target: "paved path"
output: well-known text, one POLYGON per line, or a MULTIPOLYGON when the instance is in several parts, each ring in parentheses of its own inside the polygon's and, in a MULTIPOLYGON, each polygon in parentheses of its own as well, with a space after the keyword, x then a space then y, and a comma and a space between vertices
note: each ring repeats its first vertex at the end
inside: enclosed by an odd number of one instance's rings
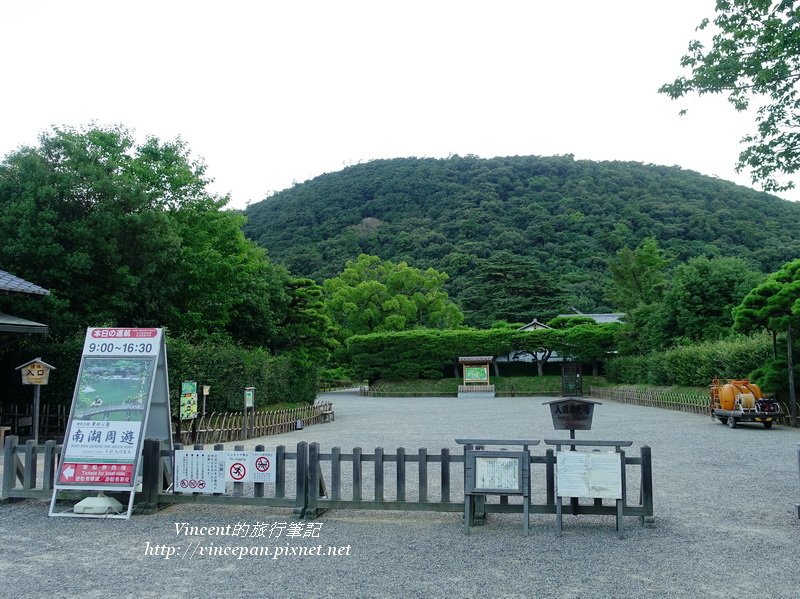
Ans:
MULTIPOLYGON (((667 410, 605 402, 595 410, 594 431, 578 433, 578 438, 633 439, 632 455, 645 443, 653 449, 656 526, 640 528, 635 518, 626 519, 626 539, 616 539, 612 517, 566 517, 563 538, 554 537, 552 516, 533 516, 531 534, 523 536, 517 515, 492 515, 486 525, 464 536, 458 514, 381 512, 336 510, 324 514, 318 538, 290 539, 176 536, 175 523, 203 526, 291 522, 291 511, 271 508, 172 506, 152 516, 136 516, 129 522, 114 520, 47 519, 45 503, 32 501, 0 506, 0 597, 349 597, 482 597, 800 597, 800 523, 793 508, 800 500, 797 455, 800 431, 781 426, 769 431, 753 426, 732 430, 705 417, 667 410), (198 540, 203 548, 266 545, 288 551, 298 548, 333 547, 343 556, 287 555, 279 557, 200 556, 168 559, 144 553, 157 547, 195 548, 198 540)), ((545 398, 501 398, 493 401, 446 398, 363 398, 344 392, 324 394, 335 402, 336 422, 250 442, 293 447, 297 441, 318 441, 324 451, 332 446, 415 450, 420 447, 457 450, 456 437, 552 438, 564 435, 553 431, 545 398)))

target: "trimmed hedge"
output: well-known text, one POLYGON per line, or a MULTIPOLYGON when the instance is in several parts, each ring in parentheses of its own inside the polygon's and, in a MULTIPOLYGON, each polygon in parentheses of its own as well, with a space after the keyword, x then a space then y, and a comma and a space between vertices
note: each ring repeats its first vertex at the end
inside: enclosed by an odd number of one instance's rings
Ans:
POLYGON ((181 340, 169 339, 167 352, 170 384, 170 396, 174 410, 179 397, 181 380, 192 380, 212 387, 206 411, 233 411, 242 410, 244 387, 255 387, 255 408, 280 403, 313 403, 316 396, 317 371, 288 356, 283 355, 273 356, 263 349, 247 349, 231 344, 190 344, 181 340))
MULTIPOLYGON (((248 349, 230 343, 204 344, 195 345, 179 339, 167 338, 167 362, 169 375, 170 399, 173 412, 178 410, 181 380, 193 380, 212 387, 207 406, 208 412, 242 410, 244 387, 256 387, 255 401, 257 407, 281 403, 312 403, 316 397, 317 371, 288 355, 273 356, 263 349, 248 349)), ((69 405, 73 394, 85 335, 81 334, 63 343, 49 343, 45 340, 33 340, 13 353, 5 354, 0 362, 6 373, 0 380, 4 383, 4 393, 0 400, 10 403, 30 402, 30 391, 23 388, 13 367, 37 356, 58 368, 51 375, 49 385, 42 390, 42 401, 54 405, 69 405)))
POLYGON ((738 378, 749 377, 752 372, 772 360, 773 354, 772 342, 769 334, 750 337, 736 337, 724 340, 679 347, 665 351, 646 355, 615 358, 606 364, 606 377, 610 382, 628 384, 643 384, 665 386, 708 386, 713 378, 738 378))
POLYGON ((597 361, 612 348, 616 325, 583 325, 561 330, 553 329, 540 329, 529 331, 522 331, 511 329, 458 329, 452 330, 424 329, 353 336, 347 340, 346 346, 356 378, 372 381, 383 379, 401 380, 422 378, 431 379, 440 378, 446 369, 456 363, 459 356, 499 356, 515 351, 539 352, 545 348, 586 361, 597 361))

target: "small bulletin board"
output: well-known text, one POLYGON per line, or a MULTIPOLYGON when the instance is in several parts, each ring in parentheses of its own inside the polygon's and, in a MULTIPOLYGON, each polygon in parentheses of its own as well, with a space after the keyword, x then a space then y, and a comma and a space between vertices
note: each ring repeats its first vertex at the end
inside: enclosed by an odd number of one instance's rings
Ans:
POLYGON ((524 531, 529 531, 530 462, 530 451, 467 450, 465 457, 465 532, 469 533, 470 524, 472 517, 472 495, 520 495, 524 496, 523 507, 524 531))

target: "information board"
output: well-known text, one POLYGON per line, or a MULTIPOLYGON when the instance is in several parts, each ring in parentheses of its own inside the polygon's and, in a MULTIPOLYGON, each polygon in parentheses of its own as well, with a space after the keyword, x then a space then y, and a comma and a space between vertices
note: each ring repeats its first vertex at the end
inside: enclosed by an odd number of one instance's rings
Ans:
POLYGON ((517 492, 520 487, 520 472, 519 461, 517 458, 476 456, 475 461, 475 484, 476 488, 506 490, 512 492, 517 492))
POLYGON ((58 490, 113 490, 131 492, 126 518, 130 515, 143 442, 145 437, 172 443, 171 432, 166 355, 162 329, 116 328, 97 327, 87 329, 79 372, 77 378, 49 515, 79 515, 67 513, 53 513, 58 490))
POLYGON ((194 419, 198 417, 198 404, 197 383, 192 381, 184 381, 181 385, 180 410, 180 416, 181 420, 194 419))
POLYGON ((529 453, 516 451, 468 450, 466 454, 465 483, 465 494, 527 494, 529 471, 529 453))
POLYGON ((565 451, 557 453, 557 495, 561 497, 582 497, 612 499, 622 499, 622 489, 621 454, 614 452, 609 453, 565 451))
POLYGON ((489 370, 488 366, 464 366, 464 382, 488 382, 489 378, 489 370))
POLYGON ((226 462, 217 454, 226 452, 183 450, 176 450, 175 454, 174 493, 201 493, 208 494, 225 492, 226 484, 226 462))
POLYGON ((275 483, 276 451, 259 452, 251 451, 204 451, 180 450, 175 452, 174 492, 179 493, 225 493, 225 482, 258 483, 275 483))

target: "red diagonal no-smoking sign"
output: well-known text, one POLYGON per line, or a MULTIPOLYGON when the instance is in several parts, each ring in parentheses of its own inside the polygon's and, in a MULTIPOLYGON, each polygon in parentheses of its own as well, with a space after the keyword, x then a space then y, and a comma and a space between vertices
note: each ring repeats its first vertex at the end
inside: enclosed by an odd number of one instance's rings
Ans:
POLYGON ((256 469, 260 472, 267 472, 270 467, 270 462, 268 458, 264 456, 261 456, 256 459, 255 465, 256 469))

